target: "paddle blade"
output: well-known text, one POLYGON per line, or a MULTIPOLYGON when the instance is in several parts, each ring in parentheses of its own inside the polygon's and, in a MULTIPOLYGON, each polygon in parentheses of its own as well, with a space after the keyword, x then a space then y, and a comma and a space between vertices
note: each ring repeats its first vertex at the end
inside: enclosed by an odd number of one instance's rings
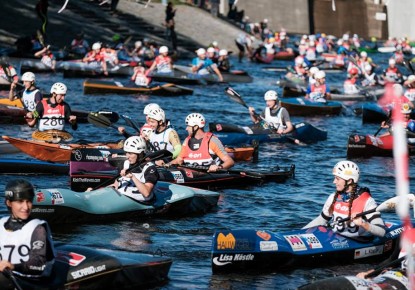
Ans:
MULTIPOLYGON (((400 196, 397 196, 387 200, 381 204, 377 207, 377 211, 383 212, 394 211, 399 201, 400 196)), ((413 194, 409 194, 407 195, 408 203, 412 206, 414 205, 415 199, 415 195, 413 194)))
POLYGON ((248 108, 247 104, 244 101, 240 95, 240 94, 236 92, 233 88, 229 87, 228 86, 225 90, 225 93, 234 101, 242 105, 247 108, 248 108))
POLYGON ((98 127, 105 128, 107 128, 111 126, 112 124, 110 120, 106 117, 98 113, 90 112, 92 113, 89 113, 87 118, 88 122, 98 127))

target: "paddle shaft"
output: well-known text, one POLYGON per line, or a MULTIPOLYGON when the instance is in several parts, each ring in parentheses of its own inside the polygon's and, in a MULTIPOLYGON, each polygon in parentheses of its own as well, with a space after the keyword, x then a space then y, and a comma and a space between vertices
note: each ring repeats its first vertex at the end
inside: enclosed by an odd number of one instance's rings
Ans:
MULTIPOLYGON (((378 128, 378 129, 374 135, 376 137, 383 128, 382 125, 378 128)), ((384 122, 387 123, 390 121, 391 117, 388 117, 386 121, 384 122)))
MULTIPOLYGON (((258 179, 262 179, 266 177, 265 176, 259 173, 251 172, 248 171, 236 170, 222 169, 215 172, 209 172, 210 173, 221 173, 238 174, 242 176, 246 176, 252 178, 258 179)), ((210 168, 206 166, 194 166, 178 165, 178 167, 180 167, 190 169, 197 171, 208 172, 208 169, 210 168)))
POLYGON ((12 282, 14 286, 15 286, 17 290, 23 290, 23 289, 19 283, 18 282, 11 269, 7 268, 3 270, 5 271, 4 272, 12 282))
POLYGON ((366 275, 365 274, 365 278, 370 278, 378 275, 383 272, 387 268, 395 266, 400 263, 404 260, 406 259, 406 255, 404 256, 403 256, 390 262, 385 265, 380 266, 375 268, 372 272, 366 275))
MULTIPOLYGON (((122 115, 122 118, 132 127, 138 132, 140 132, 139 124, 138 126, 130 117, 126 115, 122 115)), ((148 140, 145 138, 144 138, 146 142, 147 146, 149 146, 153 151, 157 151, 156 147, 148 140)))
MULTIPOLYGON (((365 216, 366 215, 377 211, 377 208, 373 208, 373 209, 356 214, 356 218, 359 217, 365 216)), ((344 222, 351 220, 351 217, 345 217, 347 218, 344 218, 334 221, 333 225, 334 224, 336 224, 344 222)))

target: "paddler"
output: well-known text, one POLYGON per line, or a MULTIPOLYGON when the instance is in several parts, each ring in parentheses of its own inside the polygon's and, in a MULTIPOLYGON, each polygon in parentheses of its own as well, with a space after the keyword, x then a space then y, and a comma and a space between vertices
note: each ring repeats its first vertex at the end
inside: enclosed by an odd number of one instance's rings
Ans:
POLYGON ((158 72, 156 73, 167 74, 172 74, 173 72, 173 64, 172 60, 170 56, 168 56, 169 51, 167 46, 161 46, 158 51, 159 51, 159 54, 154 60, 147 72, 147 75, 151 73, 154 69, 158 72))
POLYGON ((314 84, 310 84, 307 88, 306 94, 305 98, 315 102, 326 102, 327 99, 330 99, 330 90, 328 85, 326 84, 325 79, 326 75, 324 71, 320 70, 321 71, 316 72, 314 76, 314 77, 316 81, 314 84))
POLYGON ((209 69, 212 69, 214 72, 218 77, 219 81, 223 82, 223 78, 221 73, 217 67, 217 65, 213 63, 214 62, 210 59, 206 58, 206 51, 204 48, 200 48, 195 52, 197 53, 197 57, 192 60, 192 72, 199 75, 206 75, 210 74, 209 69))
POLYGON ((20 98, 25 109, 29 112, 35 111, 36 106, 42 99, 42 95, 40 91, 35 84, 35 74, 31 72, 26 72, 22 75, 21 80, 23 81, 24 89, 20 91, 16 92, 16 88, 17 84, 16 82, 12 82, 10 87, 9 96, 9 100, 12 101, 16 99, 20 98))

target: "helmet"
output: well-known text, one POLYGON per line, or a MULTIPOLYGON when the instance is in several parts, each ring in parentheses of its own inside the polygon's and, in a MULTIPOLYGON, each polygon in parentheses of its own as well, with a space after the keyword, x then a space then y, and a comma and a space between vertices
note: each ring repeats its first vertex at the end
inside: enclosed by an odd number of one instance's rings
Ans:
POLYGON ((165 122, 165 113, 163 109, 159 108, 155 108, 151 110, 150 110, 148 114, 147 113, 147 117, 153 119, 157 121, 160 121, 165 122))
POLYGON ((396 63, 395 59, 391 59, 393 58, 389 59, 389 65, 391 65, 396 64, 396 63))
POLYGON ((315 78, 316 79, 321 79, 325 78, 326 75, 324 71, 320 70, 317 72, 316 71, 315 78))
POLYGON ((53 84, 51 88, 50 93, 53 93, 65 95, 67 92, 67 88, 65 84, 59 82, 54 84, 53 84))
POLYGON ((168 47, 166 46, 161 46, 159 49, 159 53, 168 53, 168 47))
POLYGON ((310 70, 309 70, 312 75, 313 75, 319 71, 319 68, 317 67, 311 67, 310 70))
POLYGON ((147 105, 146 105, 143 111, 144 116, 145 115, 148 115, 151 110, 158 108, 160 108, 160 106, 156 103, 151 103, 147 105))
POLYGON ((304 58, 300 57, 297 57, 295 60, 295 64, 298 65, 302 65, 304 62, 304 58))
POLYGON ((313 46, 311 47, 315 46, 315 41, 310 41, 309 44, 309 46, 313 46))
POLYGON ((357 183, 359 179, 360 173, 359 167, 354 162, 350 161, 340 161, 334 166, 333 171, 333 175, 341 178, 347 181, 347 180, 352 179, 354 183, 357 183))
POLYGON ((349 72, 351 75, 355 75, 358 74, 358 69, 356 67, 352 67, 349 72))
POLYGON ((227 50, 223 49, 222 48, 219 52, 219 56, 227 56, 228 54, 227 50))
POLYGON ((188 115, 185 120, 186 125, 189 126, 193 127, 194 126, 198 126, 199 128, 203 128, 205 125, 205 119, 203 115, 199 113, 192 113, 188 115))
POLYGON ((135 44, 135 48, 138 48, 142 46, 142 42, 140 41, 136 41, 135 44))
POLYGON ((412 120, 409 122, 408 123, 407 127, 410 132, 415 132, 415 121, 413 120, 412 120))
POLYGON ((125 142, 123 148, 124 151, 131 153, 135 153, 139 154, 145 151, 146 147, 146 143, 144 139, 142 137, 138 136, 131 136, 133 137, 129 137, 125 142))
POLYGON ((372 66, 370 64, 366 64, 364 68, 366 72, 370 72, 372 70, 372 66))
POLYGON ((196 53, 198 56, 206 54, 206 50, 203 48, 199 48, 196 52, 196 53))
POLYGON ((6 186, 5 189, 5 199, 11 201, 28 200, 33 201, 34 197, 34 188, 32 184, 26 180, 22 179, 14 179, 16 180, 9 181, 6 186))
POLYGON ((272 90, 268 90, 264 95, 264 100, 267 101, 272 100, 277 101, 278 99, 278 95, 276 91, 272 90))
POLYGON ((215 51, 214 47, 209 47, 207 50, 208 53, 215 52, 215 51))
POLYGON ((402 85, 398 84, 395 84, 391 87, 393 88, 393 92, 395 96, 399 97, 403 95, 403 89, 402 85))
POLYGON ((150 125, 146 124, 144 124, 141 129, 140 132, 143 135, 147 137, 151 137, 150 136, 154 131, 150 125))
POLYGON ((101 49, 101 43, 97 42, 92 45, 92 49, 95 50, 101 49))
POLYGON ((218 42, 217 41, 213 41, 212 44, 214 47, 218 46, 218 42))
POLYGON ((25 72, 22 76, 22 78, 21 76, 22 81, 27 81, 34 82, 35 80, 35 74, 31 72, 25 72))
POLYGON ((412 110, 408 103, 403 103, 401 107, 401 113, 404 114, 409 114, 413 111, 412 110))
POLYGON ((367 52, 366 51, 362 51, 360 54, 361 57, 367 57, 367 52))
POLYGON ((408 82, 411 83, 415 81, 415 75, 410 75, 407 79, 408 82))

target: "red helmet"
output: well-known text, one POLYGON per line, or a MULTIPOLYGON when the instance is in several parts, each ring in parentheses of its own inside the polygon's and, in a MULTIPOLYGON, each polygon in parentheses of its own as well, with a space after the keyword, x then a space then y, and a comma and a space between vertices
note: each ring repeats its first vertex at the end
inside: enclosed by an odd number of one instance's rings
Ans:
POLYGON ((356 67, 352 67, 349 72, 351 75, 355 75, 358 74, 358 69, 356 67))

